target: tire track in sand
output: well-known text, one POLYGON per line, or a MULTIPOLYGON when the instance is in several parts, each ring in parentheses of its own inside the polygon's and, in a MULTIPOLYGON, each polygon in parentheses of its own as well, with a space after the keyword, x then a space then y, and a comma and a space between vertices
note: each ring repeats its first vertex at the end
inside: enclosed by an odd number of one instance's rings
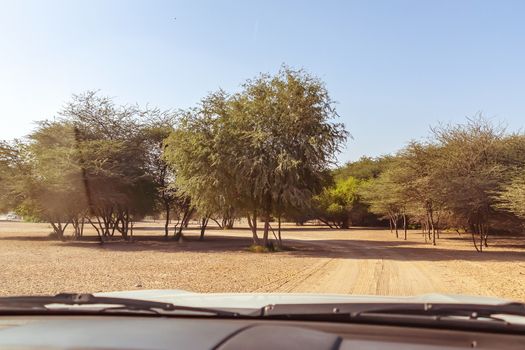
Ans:
POLYGON ((315 245, 318 250, 326 253, 331 258, 323 264, 319 264, 307 273, 297 273, 289 280, 275 284, 272 291, 279 292, 300 292, 349 294, 362 295, 414 295, 435 292, 436 283, 429 278, 428 274, 423 272, 418 265, 425 262, 411 260, 406 257, 382 247, 374 247, 366 246, 366 243, 357 243, 349 240, 343 244, 324 241, 309 243, 315 245))

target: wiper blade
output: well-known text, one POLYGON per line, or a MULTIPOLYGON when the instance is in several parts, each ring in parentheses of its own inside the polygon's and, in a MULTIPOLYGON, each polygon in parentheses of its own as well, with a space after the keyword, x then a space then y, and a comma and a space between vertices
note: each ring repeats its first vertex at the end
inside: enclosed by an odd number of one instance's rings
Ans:
POLYGON ((4 297, 0 297, 0 312, 11 310, 23 310, 27 311, 36 310, 51 310, 48 305, 69 305, 73 306, 82 305, 105 305, 96 311, 102 313, 110 311, 145 311, 163 314, 178 311, 183 311, 199 313, 207 313, 217 316, 234 317, 238 316, 238 313, 217 309, 175 305, 176 304, 144 300, 124 298, 108 297, 101 297, 90 294, 61 293, 54 296, 26 296, 4 297))
POLYGON ((334 318, 349 317, 358 317, 364 315, 382 314, 395 315, 432 316, 464 316, 471 319, 484 318, 494 318, 493 315, 508 315, 525 317, 525 304, 517 303, 509 303, 496 305, 476 304, 442 303, 345 303, 343 304, 284 304, 268 305, 262 308, 259 316, 264 317, 289 318, 301 316, 322 316, 327 317, 331 314, 334 318))
POLYGON ((515 334, 523 334, 525 330, 525 304, 517 303, 510 303, 497 305, 442 303, 340 303, 336 304, 286 304, 267 305, 252 316, 265 319, 330 322, 357 323, 417 327, 439 328, 456 330, 460 329, 515 334))

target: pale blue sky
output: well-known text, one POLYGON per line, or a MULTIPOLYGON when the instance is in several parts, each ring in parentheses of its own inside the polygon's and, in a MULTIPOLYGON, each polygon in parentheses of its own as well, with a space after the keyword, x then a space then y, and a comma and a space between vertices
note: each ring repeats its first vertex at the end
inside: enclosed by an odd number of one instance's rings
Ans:
POLYGON ((424 0, 410 1, 146 1, 0 1, 0 139, 24 136, 34 127, 31 121, 53 117, 70 95, 90 89, 100 89, 102 94, 115 97, 117 102, 147 104, 167 108, 184 108, 193 105, 208 92, 220 88, 235 92, 241 82, 261 72, 275 72, 282 63, 298 68, 302 67, 324 80, 333 98, 338 101, 338 111, 354 138, 339 157, 341 161, 353 160, 363 155, 375 156, 400 149, 410 139, 428 136, 428 127, 439 122, 456 122, 482 111, 486 116, 505 123, 513 130, 523 128, 525 119, 525 1, 424 0))

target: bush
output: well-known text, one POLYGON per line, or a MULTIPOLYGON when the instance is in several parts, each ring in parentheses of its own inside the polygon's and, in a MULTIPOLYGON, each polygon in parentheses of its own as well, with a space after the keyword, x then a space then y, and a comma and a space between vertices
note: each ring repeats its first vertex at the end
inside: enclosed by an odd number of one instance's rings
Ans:
POLYGON ((275 252, 282 251, 284 250, 274 245, 273 242, 270 241, 267 246, 252 244, 249 248, 248 247, 249 251, 256 253, 262 253, 275 252))
POLYGON ((266 253, 270 251, 268 248, 268 247, 260 245, 253 244, 247 249, 251 252, 256 253, 266 253))

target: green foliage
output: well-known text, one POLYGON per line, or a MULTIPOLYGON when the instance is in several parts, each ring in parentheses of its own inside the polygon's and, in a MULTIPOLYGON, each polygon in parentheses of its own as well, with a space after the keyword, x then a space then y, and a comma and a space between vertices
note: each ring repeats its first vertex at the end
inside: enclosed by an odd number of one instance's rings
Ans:
POLYGON ((142 111, 135 107, 114 105, 110 99, 98 96, 91 91, 74 97, 61 113, 63 118, 60 122, 73 125, 74 131, 74 150, 77 157, 76 164, 82 176, 83 192, 89 213, 88 218, 101 236, 113 235, 115 230, 127 237, 130 223, 153 212, 156 190, 155 176, 151 172, 148 148, 153 134, 142 119, 147 112, 142 111), (90 216, 97 219, 95 225, 90 216))
POLYGON ((335 169, 334 174, 335 179, 344 179, 349 177, 353 177, 362 180, 366 180, 376 178, 386 169, 387 169, 393 158, 392 156, 384 156, 376 158, 363 157, 358 160, 354 162, 350 162, 346 164, 342 167, 335 169))
POLYGON ((275 252, 292 251, 295 249, 288 247, 277 246, 270 243, 269 245, 261 245, 253 244, 248 247, 248 251, 255 253, 271 253, 275 252))
POLYGON ((316 217, 332 227, 342 228, 386 217, 397 231, 398 222, 421 226, 435 245, 439 231, 446 228, 465 229, 472 232, 476 249, 483 250, 490 232, 521 226, 525 221, 525 138, 522 133, 511 134, 479 116, 460 125, 441 125, 432 129, 432 136, 425 142, 411 142, 395 155, 376 158, 365 157, 334 170, 330 169, 348 134, 342 124, 335 122, 337 114, 326 88, 320 80, 304 72, 283 67, 276 75, 263 74, 244 83, 240 92, 231 95, 221 90, 205 97, 197 107, 175 113, 153 109, 142 110, 136 106, 117 106, 111 99, 89 92, 74 96, 54 121, 41 121, 25 142, 0 142, 0 211, 15 210, 27 219, 50 222, 60 239, 67 225, 73 225, 77 234, 80 220, 87 220, 103 238, 118 232, 127 237, 130 224, 148 214, 164 212, 166 220, 165 235, 172 213, 180 224, 178 234, 192 215, 199 215, 203 223, 221 218, 225 227, 234 217, 247 216, 258 251, 260 244, 257 232, 257 217, 264 220, 263 250, 272 249, 268 241, 270 223, 286 217, 302 222, 316 217))
POLYGON ((390 218, 403 212, 405 199, 404 198, 400 184, 396 182, 391 171, 387 170, 376 179, 372 179, 364 183, 360 190, 360 194, 365 202, 366 202, 370 205, 369 210, 376 214, 386 218, 390 218))
POLYGON ((36 130, 28 136, 28 141, 18 147, 8 169, 17 168, 10 180, 10 197, 18 199, 10 205, 29 219, 49 222, 53 227, 57 236, 62 238, 65 228, 70 224, 75 225, 75 234, 82 234, 78 231, 80 219, 87 218, 101 235, 112 235, 116 230, 126 237, 131 221, 139 219, 152 210, 155 187, 152 177, 148 172, 146 145, 139 121, 141 112, 134 108, 114 106, 110 99, 98 97, 95 93, 90 92, 74 97, 61 113, 62 117, 56 120, 40 122, 36 130))
POLYGON ((272 251, 268 246, 252 244, 248 248, 249 251, 255 253, 267 253, 272 251))
POLYGON ((495 205, 497 208, 509 211, 524 220, 525 220, 525 175, 522 173, 513 177, 510 182, 502 187, 501 191, 497 193, 496 198, 497 201, 495 205))
POLYGON ((332 227, 345 228, 349 227, 350 214, 353 208, 359 201, 359 189, 363 182, 364 181, 349 176, 347 179, 341 180, 337 180, 333 186, 325 187, 321 193, 314 197, 316 212, 316 217, 325 223, 332 227))
POLYGON ((189 196, 200 212, 218 212, 228 203, 235 208, 242 208, 247 214, 253 212, 252 228, 255 242, 257 238, 255 222, 258 212, 266 222, 263 239, 266 246, 268 237, 268 223, 273 212, 279 215, 288 210, 308 208, 312 197, 322 189, 328 168, 346 138, 346 132, 342 125, 331 121, 337 114, 322 82, 304 72, 283 68, 276 76, 262 75, 245 83, 241 92, 231 96, 220 90, 204 99, 199 107, 184 114, 178 127, 166 141, 166 158, 176 172, 176 186, 189 196))
POLYGON ((13 162, 19 169, 11 176, 11 194, 17 199, 14 205, 17 212, 25 217, 34 221, 46 221, 52 224, 58 237, 63 236, 63 231, 71 219, 84 205, 82 193, 78 195, 82 182, 79 168, 76 163, 74 144, 75 140, 72 125, 58 122, 41 122, 35 132, 30 135, 28 144, 20 145, 17 151, 17 159, 13 162))
POLYGON ((18 186, 19 184, 19 179, 18 174, 22 173, 26 171, 25 165, 22 161, 20 153, 23 148, 22 144, 18 142, 8 143, 10 142, 0 141, 0 212, 4 212, 15 209, 19 204, 21 199, 18 186))
POLYGON ((227 150, 220 145, 229 141, 221 138, 220 130, 224 127, 221 113, 225 113, 226 107, 225 95, 220 92, 212 95, 202 101, 201 108, 189 111, 181 115, 178 126, 165 140, 165 151, 164 158, 176 175, 174 184, 184 195, 191 197, 193 205, 203 214, 218 214, 228 203, 235 205, 236 196, 234 182, 234 175, 223 162, 227 160, 222 152, 227 150))
POLYGON ((472 232, 476 249, 480 251, 486 246, 490 228, 495 229, 503 229, 522 215, 523 182, 520 176, 511 177, 516 173, 520 174, 525 165, 525 136, 518 134, 507 134, 504 129, 478 116, 474 119, 469 119, 466 124, 440 126, 432 129, 434 138, 426 143, 413 142, 400 151, 378 178, 372 180, 364 186, 361 193, 363 198, 369 205, 372 212, 389 217, 392 223, 396 225, 399 215, 408 215, 413 222, 418 222, 426 228, 434 244, 436 243, 436 234, 442 227, 467 228, 472 232), (502 209, 513 214, 504 216, 502 209), (480 236, 477 244, 473 235, 480 236))

